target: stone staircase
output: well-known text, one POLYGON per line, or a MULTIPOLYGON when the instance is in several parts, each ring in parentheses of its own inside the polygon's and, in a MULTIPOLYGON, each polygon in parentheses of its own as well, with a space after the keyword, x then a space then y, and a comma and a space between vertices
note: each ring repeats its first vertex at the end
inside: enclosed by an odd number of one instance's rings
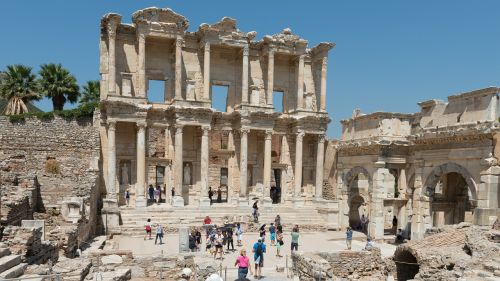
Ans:
MULTIPOLYGON (((226 216, 230 222, 243 222, 245 226, 252 221, 252 209, 248 206, 240 206, 215 204, 208 208, 201 208, 197 206, 171 207, 167 205, 155 205, 140 209, 130 208, 124 207, 120 208, 121 214, 121 234, 135 235, 144 234, 144 225, 149 217, 153 223, 158 222, 164 226, 175 228, 178 225, 199 226, 203 226, 203 220, 208 214, 214 224, 222 225, 226 216)), ((326 223, 323 218, 314 207, 310 206, 297 207, 282 205, 275 205, 267 207, 260 207, 259 225, 265 223, 268 225, 273 222, 277 214, 281 216, 281 221, 285 229, 289 229, 296 224, 303 230, 307 230, 312 229, 316 230, 321 229, 326 230, 326 223)))
POLYGON ((0 279, 15 278, 23 275, 28 265, 25 263, 21 263, 21 255, 12 255, 9 249, 4 247, 0 247, 0 279))

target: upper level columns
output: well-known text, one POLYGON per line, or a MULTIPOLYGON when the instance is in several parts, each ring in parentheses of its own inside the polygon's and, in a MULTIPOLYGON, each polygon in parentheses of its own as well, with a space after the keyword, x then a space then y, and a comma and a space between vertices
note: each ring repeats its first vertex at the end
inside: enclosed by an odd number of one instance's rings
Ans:
POLYGON ((324 166, 324 156, 325 152, 324 148, 325 136, 323 135, 319 135, 318 137, 317 154, 316 172, 315 193, 316 200, 317 199, 322 199, 322 195, 324 170, 323 164, 324 166))
POLYGON ((296 139, 295 160, 295 179, 294 192, 293 194, 295 199, 301 195, 302 185, 302 156, 303 144, 304 132, 298 132, 296 139))
POLYGON ((209 100, 210 94, 210 42, 205 42, 204 51, 204 70, 203 74, 204 82, 204 89, 203 96, 205 100, 209 100))
POLYGON ((176 44, 175 63, 175 99, 177 100, 181 100, 182 98, 182 48, 183 40, 179 35, 176 40, 176 44))
POLYGON ((270 191, 271 169, 271 160, 272 138, 272 130, 266 130, 265 135, 265 140, 264 161, 263 181, 264 191, 264 198, 269 198, 270 196, 270 191))
POLYGON ((136 195, 136 207, 145 207, 147 203, 145 197, 146 175, 146 140, 145 136, 146 130, 146 122, 138 122, 137 125, 138 128, 137 133, 137 172, 136 195))
POLYGON ((304 81, 304 59, 305 55, 300 55, 299 58, 298 62, 297 81, 297 109, 302 109, 303 107, 303 99, 304 93, 303 95, 304 81))
POLYGON ((107 148, 108 152, 108 169, 107 167, 108 175, 107 194, 106 198, 116 198, 116 150, 115 139, 116 125, 116 121, 112 120, 108 120, 108 130, 107 134, 108 146, 107 148))
POLYGON ((242 95, 241 100, 242 104, 247 104, 248 102, 248 78, 249 62, 248 58, 249 54, 249 46, 245 45, 243 48, 242 78, 242 95))
POLYGON ((274 81, 274 51, 271 49, 269 49, 268 54, 268 59, 267 80, 267 105, 273 105, 273 101, 274 81))
POLYGON ((321 59, 321 74, 320 93, 320 111, 325 111, 326 109, 326 92, 327 72, 327 65, 328 59, 329 58, 325 57, 321 59))
POLYGON ((117 23, 113 21, 112 21, 108 23, 108 46, 109 50, 108 69, 108 90, 109 94, 115 94, 116 90, 116 53, 115 49, 116 43, 116 33, 117 23))
POLYGON ((147 97, 146 94, 146 83, 147 85, 146 76, 146 71, 145 46, 146 36, 144 32, 139 31, 138 38, 138 75, 139 97, 147 97))
POLYGON ((249 129, 242 128, 240 132, 240 143, 241 141, 240 148, 240 197, 246 198, 247 194, 247 167, 248 163, 247 161, 248 141, 248 137, 249 129))

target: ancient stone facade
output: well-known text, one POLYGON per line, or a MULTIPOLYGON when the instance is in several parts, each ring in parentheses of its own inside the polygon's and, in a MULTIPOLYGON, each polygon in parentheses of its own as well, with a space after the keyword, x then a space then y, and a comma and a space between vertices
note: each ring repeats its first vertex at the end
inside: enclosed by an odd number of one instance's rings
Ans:
POLYGON ((359 227, 363 214, 368 220, 368 234, 377 239, 382 238, 386 229, 396 230, 392 225, 393 218, 397 217, 397 228, 403 229, 406 236, 416 239, 422 238, 425 231, 433 226, 466 222, 482 225, 491 225, 500 214, 498 186, 499 168, 497 161, 499 155, 497 142, 499 137, 498 108, 498 98, 499 88, 491 87, 448 97, 448 102, 433 100, 420 103, 421 112, 413 114, 404 114, 380 112, 364 115, 355 109, 352 118, 342 121, 343 130, 341 139, 330 154, 336 153, 336 161, 331 161, 334 172, 330 173, 330 183, 335 185, 337 198, 342 202, 340 219, 343 226, 359 227))
POLYGON ((225 17, 215 24, 202 24, 193 32, 187 31, 189 24, 187 19, 169 9, 147 8, 133 13, 131 24, 123 23, 120 14, 106 14, 101 21, 100 58, 102 115, 100 130, 107 200, 115 200, 121 205, 125 204, 124 193, 128 189, 131 194, 131 206, 145 207, 149 184, 161 187, 162 198, 176 206, 191 205, 209 206, 208 191, 211 186, 215 194, 220 186, 223 202, 248 206, 249 198, 258 197, 271 205, 270 188, 279 189, 276 203, 303 205, 322 198, 326 125, 331 122, 325 110, 326 98, 326 79, 328 51, 334 47, 334 43, 322 43, 308 49, 308 42, 285 28, 281 33, 255 40, 256 32, 244 32, 237 29, 235 20, 225 17), (217 92, 214 87, 224 87, 228 93, 221 110, 215 109, 217 92), (163 89, 156 90, 150 86, 159 81, 163 89), (153 96, 159 94, 161 100, 153 100, 153 96), (279 105, 273 102, 280 96, 279 105), (171 188, 176 194, 171 198, 171 188))

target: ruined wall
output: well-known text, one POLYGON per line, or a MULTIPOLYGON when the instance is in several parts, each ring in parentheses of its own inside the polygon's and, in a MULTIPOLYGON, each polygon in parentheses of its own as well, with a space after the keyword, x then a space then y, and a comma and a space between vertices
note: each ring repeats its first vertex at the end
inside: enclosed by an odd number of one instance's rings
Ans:
POLYGON ((8 247, 12 254, 21 255, 21 261, 30 264, 41 264, 51 260, 54 262, 58 260, 58 249, 55 243, 47 241, 42 241, 42 232, 41 228, 27 228, 12 226, 10 226, 5 228, 1 242, 5 244, 8 247))

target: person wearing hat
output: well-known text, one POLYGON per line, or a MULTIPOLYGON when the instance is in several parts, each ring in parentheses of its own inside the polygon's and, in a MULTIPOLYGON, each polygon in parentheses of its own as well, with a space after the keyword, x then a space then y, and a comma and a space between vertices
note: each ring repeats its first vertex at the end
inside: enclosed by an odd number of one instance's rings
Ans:
POLYGON ((261 237, 258 240, 253 246, 254 259, 255 267, 254 277, 256 278, 260 278, 261 276, 261 268, 263 267, 264 263, 264 254, 266 251, 266 246, 263 241, 261 237))

